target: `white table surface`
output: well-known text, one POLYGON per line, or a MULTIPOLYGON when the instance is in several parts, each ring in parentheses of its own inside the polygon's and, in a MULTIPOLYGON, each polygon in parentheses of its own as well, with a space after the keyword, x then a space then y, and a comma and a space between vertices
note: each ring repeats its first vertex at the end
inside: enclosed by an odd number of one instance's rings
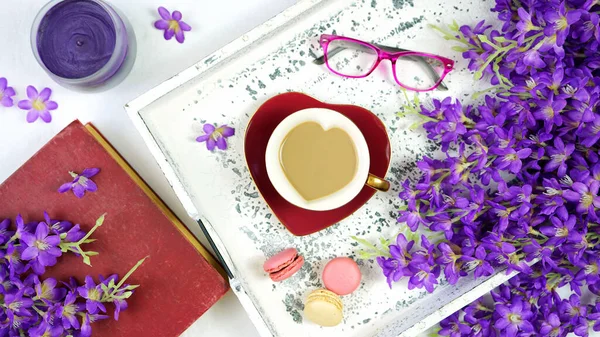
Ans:
MULTIPOLYGON (((123 108, 126 103, 172 76, 293 4, 296 0, 220 0, 216 1, 194 0, 109 0, 125 14, 133 27, 137 38, 137 59, 129 76, 119 85, 105 92, 90 94, 79 93, 61 87, 53 81, 36 62, 30 48, 30 27, 35 16, 46 0, 2 0, 0 15, 0 77, 6 77, 17 92, 16 100, 26 98, 25 89, 28 84, 40 89, 46 87, 53 89, 52 99, 60 105, 53 113, 53 120, 49 125, 39 120, 29 125, 25 120, 26 112, 15 107, 11 108, 0 107, 0 182, 5 180, 41 147, 75 118, 85 123, 92 122, 153 189, 205 244, 206 242, 192 220, 190 221, 164 176, 129 119, 123 108), (162 32, 153 28, 153 22, 158 19, 157 8, 162 5, 171 11, 180 10, 183 14, 183 20, 192 26, 193 30, 186 34, 185 44, 179 44, 175 40, 165 41, 162 32)), ((230 291, 181 336, 198 336, 224 337, 229 336, 257 337, 257 333, 235 296, 230 291)))

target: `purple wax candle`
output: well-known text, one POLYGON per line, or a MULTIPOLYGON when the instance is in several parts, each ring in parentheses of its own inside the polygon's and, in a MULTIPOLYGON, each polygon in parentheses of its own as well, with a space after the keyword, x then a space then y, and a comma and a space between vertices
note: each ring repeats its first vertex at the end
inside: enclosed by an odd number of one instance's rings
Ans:
POLYGON ((127 31, 123 22, 114 9, 101 0, 54 0, 44 7, 34 22, 34 31, 32 31, 32 46, 37 59, 49 74, 59 83, 77 86, 94 86, 104 83, 114 75, 122 66, 127 55, 128 45, 127 31))

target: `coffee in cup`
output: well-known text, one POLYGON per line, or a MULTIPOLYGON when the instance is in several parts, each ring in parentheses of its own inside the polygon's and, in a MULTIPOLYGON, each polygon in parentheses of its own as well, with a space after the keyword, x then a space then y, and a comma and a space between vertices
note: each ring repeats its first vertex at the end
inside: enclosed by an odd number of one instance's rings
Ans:
POLYGON ((379 190, 387 190, 390 185, 386 181, 369 174, 370 159, 368 147, 360 129, 348 118, 332 109, 312 108, 296 112, 285 119, 276 127, 268 142, 265 159, 268 176, 278 193, 289 202, 299 207, 312 210, 328 210, 340 207, 352 200, 362 189, 365 184, 379 190))

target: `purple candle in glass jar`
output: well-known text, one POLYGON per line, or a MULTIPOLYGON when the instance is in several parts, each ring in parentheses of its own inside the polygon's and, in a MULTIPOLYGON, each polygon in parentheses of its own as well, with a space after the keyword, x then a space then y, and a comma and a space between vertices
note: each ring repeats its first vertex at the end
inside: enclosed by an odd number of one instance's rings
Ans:
POLYGON ((40 12, 34 22, 32 33, 32 47, 37 60, 53 79, 60 83, 68 86, 89 87, 100 85, 107 81, 117 73, 122 67, 128 52, 128 39, 126 27, 123 21, 111 6, 101 0, 54 0, 47 4, 40 12))

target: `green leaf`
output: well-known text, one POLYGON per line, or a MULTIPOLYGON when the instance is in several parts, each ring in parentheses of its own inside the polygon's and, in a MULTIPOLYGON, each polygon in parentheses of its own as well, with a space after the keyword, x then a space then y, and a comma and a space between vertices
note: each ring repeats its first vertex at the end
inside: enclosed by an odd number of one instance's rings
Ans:
POLYGON ((367 260, 375 258, 379 256, 381 256, 382 255, 376 252, 359 251, 358 254, 359 258, 365 260, 367 260))
POLYGON ((501 43, 503 43, 509 41, 505 38, 500 36, 498 36, 494 38, 495 41, 501 43))
POLYGON ((100 226, 103 224, 106 214, 105 212, 104 214, 103 214, 96 220, 96 224, 95 225, 99 227, 100 226))
POLYGON ((103 292, 104 293, 108 293, 110 292, 108 286, 104 283, 100 283, 101 288, 103 292))
POLYGON ((387 250, 388 246, 389 248, 390 242, 389 240, 382 237, 380 239, 380 244, 386 248, 387 250))
POLYGON ((415 130, 419 127, 421 126, 421 122, 416 122, 412 124, 409 128, 411 130, 415 130))
POLYGON ((86 255, 91 256, 95 256, 99 255, 99 253, 94 251, 88 251, 87 250, 86 255))
POLYGON ((122 289, 127 290, 133 290, 138 288, 139 287, 141 286, 139 285, 130 285, 122 289))
POLYGON ((61 240, 64 240, 66 238, 67 234, 68 233, 61 233, 59 237, 60 237, 61 240))
POLYGON ((82 255, 83 261, 86 265, 91 266, 92 266, 91 263, 90 258, 86 255, 82 255))
POLYGON ((97 241, 97 239, 87 239, 85 240, 81 243, 86 243, 84 244, 91 243, 97 241))
POLYGON ((451 49, 455 51, 460 52, 462 53, 467 51, 468 49, 464 47, 457 46, 453 46, 451 49))
POLYGON ((452 24, 448 25, 449 28, 454 31, 458 31, 460 27, 459 26, 457 22, 455 21, 457 20, 453 20, 452 24))
POLYGON ((352 236, 350 237, 359 243, 365 246, 370 248, 375 249, 376 247, 368 241, 364 239, 359 238, 355 236, 352 236))

